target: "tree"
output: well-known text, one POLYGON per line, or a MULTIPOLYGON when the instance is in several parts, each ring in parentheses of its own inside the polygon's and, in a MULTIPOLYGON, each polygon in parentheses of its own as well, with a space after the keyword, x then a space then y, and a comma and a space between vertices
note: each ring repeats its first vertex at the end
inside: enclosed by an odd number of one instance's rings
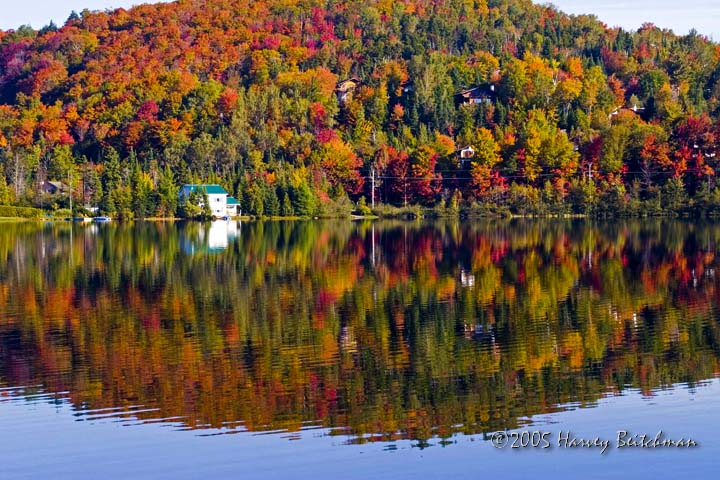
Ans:
POLYGON ((672 177, 663 188, 662 193, 662 207, 673 212, 681 212, 687 205, 688 198, 682 178, 677 177, 672 177))
POLYGON ((212 211, 210 205, 209 198, 206 190, 203 188, 200 193, 202 200, 201 206, 202 210, 200 219, 204 220, 209 220, 213 218, 212 211))
POLYGON ((630 130, 627 124, 623 123, 619 123, 612 126, 609 131, 604 137, 600 162, 600 168, 603 173, 619 173, 623 167, 625 157, 630 141, 630 130))
POLYGON ((376 156, 376 162, 383 173, 382 177, 384 188, 387 192, 387 199, 390 203, 401 204, 407 204, 409 197, 408 185, 409 183, 409 156, 407 152, 398 150, 390 146, 385 146, 379 150, 376 156))
POLYGON ((245 203, 243 206, 243 210, 253 215, 260 217, 265 216, 265 190, 258 180, 249 184, 247 188, 244 192, 243 199, 245 203))
POLYGON ((83 202, 88 202, 93 206, 97 206, 101 203, 104 196, 102 182, 98 173, 98 166, 90 163, 86 163, 83 168, 83 186, 82 190, 83 198, 82 197, 83 202))
POLYGON ((362 166, 362 160, 355 154, 350 146, 338 138, 334 138, 322 146, 320 153, 320 163, 327 174, 332 185, 341 185, 349 193, 356 194, 361 191, 363 184, 363 179, 360 174, 358 169, 362 166))
POLYGON ((104 167, 102 175, 103 198, 101 202, 101 210, 107 214, 112 215, 116 213, 118 208, 117 201, 118 194, 121 187, 120 158, 116 150, 112 147, 108 147, 105 153, 104 160, 104 167))
POLYGON ((136 218, 146 218, 155 212, 155 203, 152 180, 149 175, 141 170, 140 166, 136 163, 133 170, 131 185, 132 191, 132 211, 136 218))
POLYGON ((645 137, 640 155, 641 159, 640 166, 642 172, 645 188, 650 188, 656 180, 657 176, 670 170, 672 166, 672 162, 669 154, 670 152, 668 143, 658 141, 656 134, 650 134, 645 137))
POLYGON ((192 190, 187 195, 183 195, 180 199, 178 207, 178 213, 181 218, 194 219, 201 219, 205 212, 201 204, 204 195, 196 190, 192 190))
POLYGON ((438 155, 432 147, 428 145, 423 145, 414 151, 410 159, 410 172, 412 177, 411 186, 411 192, 414 197, 413 200, 426 204, 431 204, 437 201, 437 197, 441 187, 442 176, 434 171, 437 163, 438 155))
POLYGON ((593 108, 598 102, 600 98, 600 94, 603 90, 607 90, 606 78, 601 67, 596 65, 588 69, 584 74, 582 89, 580 93, 579 100, 580 104, 588 115, 592 114, 593 108))
POLYGON ((12 204, 13 199, 12 192, 7 183, 2 165, 0 165, 0 205, 8 205, 12 204))
POLYGON ((175 215, 177 209, 179 188, 176 184, 174 174, 167 164, 163 170, 162 169, 157 189, 158 204, 157 209, 159 215, 166 217, 171 217, 175 215))
POLYGON ((315 198, 309 186, 306 182, 301 182, 298 186, 293 189, 294 195, 293 209, 296 214, 300 216, 310 216, 314 215, 316 208, 315 198))
POLYGON ((282 206, 281 215, 287 217, 291 217, 295 215, 295 213, 289 195, 286 191, 283 198, 282 206))
POLYGON ((492 177, 492 169, 503 160, 500 155, 501 150, 500 146, 495 140, 491 131, 485 128, 481 128, 475 131, 474 139, 472 144, 475 151, 475 155, 471 162, 471 175, 473 179, 473 184, 480 196, 484 195, 490 190, 492 177))
POLYGON ((269 185, 265 190, 264 205, 264 214, 271 216, 276 216, 280 215, 280 203, 277 194, 276 190, 273 186, 269 185))
POLYGON ((55 179, 67 184, 70 190, 69 194, 76 198, 80 176, 78 167, 69 145, 60 145, 53 149, 48 172, 49 179, 55 179))

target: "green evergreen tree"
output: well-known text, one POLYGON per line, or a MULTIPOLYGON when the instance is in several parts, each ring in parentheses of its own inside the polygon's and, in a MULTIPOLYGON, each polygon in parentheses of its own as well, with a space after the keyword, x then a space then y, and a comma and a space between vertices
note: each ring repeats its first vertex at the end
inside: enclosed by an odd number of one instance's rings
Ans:
POLYGON ((209 220, 213 217, 209 199, 208 195, 205 189, 203 189, 201 194, 202 196, 202 210, 201 219, 205 220, 209 220))
POLYGON ((104 160, 104 168, 102 178, 103 198, 100 207, 103 212, 109 215, 114 215, 118 209, 116 198, 121 187, 121 169, 119 153, 112 147, 108 147, 105 153, 104 160))
POLYGON ((202 217, 203 213, 203 208, 200 206, 202 198, 202 194, 196 190, 192 190, 187 196, 182 196, 179 201, 178 214, 181 218, 192 219, 198 219, 202 217))
POLYGON ((157 189, 157 196, 159 204, 158 209, 161 215, 171 217, 175 215, 178 205, 178 200, 179 188, 175 183, 175 177, 169 166, 167 166, 161 171, 157 189))
POLYGON ((289 195, 286 191, 283 198, 282 206, 281 215, 287 217, 291 217, 295 215, 295 213, 289 195))
POLYGON ((8 185, 6 179, 2 165, 0 165, 0 205, 9 205, 12 203, 12 199, 11 190, 8 185))
POLYGON ((313 194, 306 182, 302 183, 299 187, 295 189, 295 200, 293 206, 293 208, 297 215, 304 216, 312 216, 315 212, 315 204, 313 194))
POLYGON ((671 178, 662 189, 662 207, 672 212, 679 213, 687 206, 688 198, 682 179, 678 178, 671 178))
POLYGON ((280 215, 280 204, 275 187, 270 186, 265 190, 264 207, 264 214, 271 216, 276 216, 280 215))
POLYGON ((249 189, 248 194, 248 198, 249 206, 248 211, 252 214, 261 217, 264 215, 264 197, 263 190, 256 184, 249 189))
POLYGON ((190 171, 186 162, 181 159, 178 166, 175 176, 177 184, 180 186, 193 183, 192 175, 190 171))
POLYGON ((136 162, 133 167, 133 171, 131 180, 132 190, 132 212, 136 218, 145 218, 155 213, 152 203, 153 192, 151 180, 147 174, 143 172, 138 163, 136 162))

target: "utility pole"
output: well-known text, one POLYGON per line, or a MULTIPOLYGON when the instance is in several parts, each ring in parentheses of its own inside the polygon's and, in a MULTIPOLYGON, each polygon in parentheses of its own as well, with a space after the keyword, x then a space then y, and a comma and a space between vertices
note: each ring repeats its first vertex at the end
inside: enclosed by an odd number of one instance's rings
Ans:
POLYGON ((403 178, 403 182, 404 192, 403 196, 404 198, 404 206, 406 209, 407 205, 407 179, 405 178, 403 178))
POLYGON ((374 210, 375 207, 375 192, 374 194, 375 188, 375 175, 374 168, 375 167, 371 168, 371 205, 374 210))
POLYGON ((73 217, 73 213, 72 196, 72 188, 70 184, 71 182, 71 177, 69 172, 68 175, 68 192, 69 200, 70 212, 70 216, 73 217))

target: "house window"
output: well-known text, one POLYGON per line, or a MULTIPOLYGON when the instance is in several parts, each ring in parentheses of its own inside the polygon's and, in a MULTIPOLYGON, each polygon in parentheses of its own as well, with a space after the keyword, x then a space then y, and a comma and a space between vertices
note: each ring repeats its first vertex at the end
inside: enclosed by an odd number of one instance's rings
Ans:
POLYGON ((220 198, 216 198, 216 202, 220 202, 220 198))

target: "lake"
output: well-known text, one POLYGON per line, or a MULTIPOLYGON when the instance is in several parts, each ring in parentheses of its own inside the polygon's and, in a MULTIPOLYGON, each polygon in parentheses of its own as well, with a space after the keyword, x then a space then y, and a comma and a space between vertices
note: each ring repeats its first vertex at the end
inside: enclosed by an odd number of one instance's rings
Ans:
POLYGON ((0 478, 196 478, 204 475, 237 478, 477 478, 489 475, 516 478, 568 475, 592 477, 648 475, 653 478, 706 477, 716 471, 720 399, 720 255, 720 225, 666 220, 599 222, 580 220, 516 220, 481 222, 359 222, 337 221, 92 224, 0 223, 0 478), (694 446, 617 446, 619 431, 680 442, 692 440, 694 446), (607 450, 571 443, 571 439, 609 441, 607 450), (497 431, 509 435, 509 445, 499 445, 497 431))

